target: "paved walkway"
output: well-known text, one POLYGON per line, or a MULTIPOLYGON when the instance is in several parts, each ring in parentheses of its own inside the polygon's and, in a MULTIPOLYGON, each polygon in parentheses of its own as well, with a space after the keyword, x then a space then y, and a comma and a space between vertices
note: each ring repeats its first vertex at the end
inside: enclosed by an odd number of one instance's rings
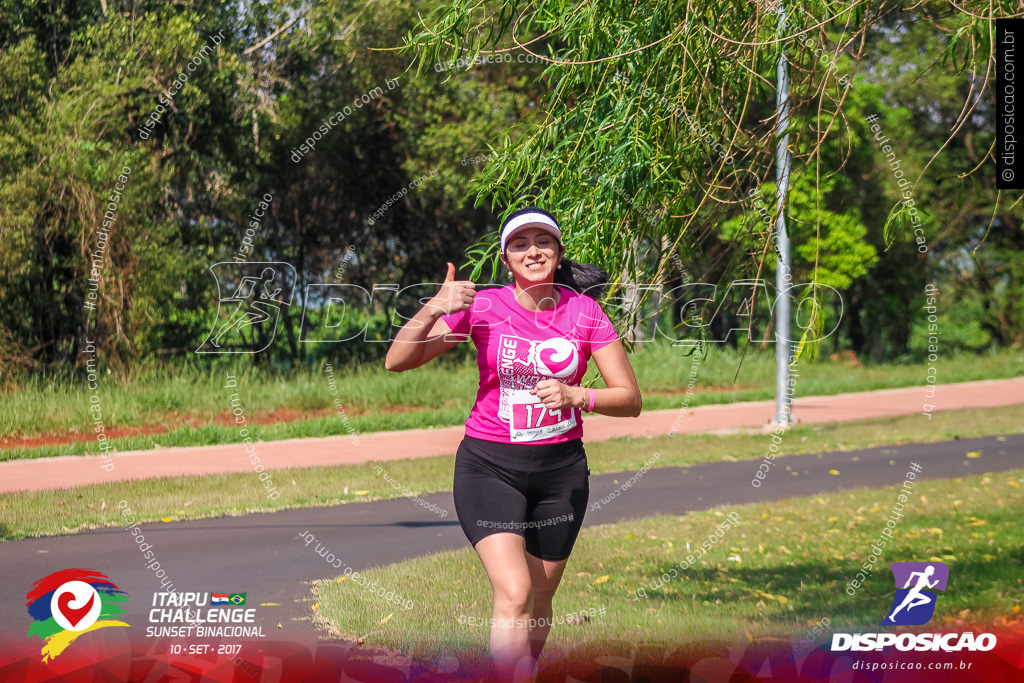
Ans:
MULTIPOLYGON (((41 490, 136 479, 234 472, 251 472, 253 467, 241 443, 211 446, 166 448, 116 453, 111 471, 104 471, 102 456, 70 456, 0 463, 0 492, 41 490)), ((264 442, 256 443, 256 452, 265 469, 325 466, 454 454, 464 434, 464 425, 446 427, 264 442)), ((637 418, 615 418, 598 415, 584 417, 584 441, 590 443, 626 436, 647 437, 727 429, 768 428, 776 409, 772 400, 645 412, 637 418)), ((921 413, 925 401, 925 386, 793 399, 793 412, 799 424, 847 421, 921 413)), ((993 407, 1024 403, 1024 376, 1006 380, 988 380, 936 386, 935 396, 927 401, 934 405, 933 412, 970 408, 993 407)))

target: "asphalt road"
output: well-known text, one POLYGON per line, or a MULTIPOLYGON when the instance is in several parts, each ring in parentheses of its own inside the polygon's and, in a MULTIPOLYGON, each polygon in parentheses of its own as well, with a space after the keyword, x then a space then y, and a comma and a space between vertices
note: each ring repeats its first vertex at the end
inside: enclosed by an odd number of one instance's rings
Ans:
MULTIPOLYGON (((142 524, 139 528, 177 591, 248 593, 247 607, 254 607, 265 637, 312 643, 319 636, 310 618, 310 580, 342 575, 302 541, 299 534, 309 531, 343 563, 357 570, 392 563, 443 550, 469 547, 456 519, 451 491, 428 495, 424 499, 450 511, 444 519, 406 499, 359 503, 185 522, 142 524)), ((651 469, 618 497, 586 515, 585 527, 662 514, 679 514, 713 507, 788 498, 862 486, 900 485, 911 461, 920 464, 919 478, 936 480, 1024 467, 1024 433, 927 444, 911 444, 856 451, 790 456, 777 459, 758 489, 750 485, 761 461, 726 462, 651 469), (967 451, 979 451, 982 457, 966 458, 967 451)), ((31 622, 23 606, 32 581, 59 569, 78 567, 100 570, 131 595, 123 619, 133 626, 147 626, 154 593, 163 590, 128 530, 109 528, 70 535, 0 543, 0 572, 4 576, 0 615, 4 637, 23 638, 31 622)), ((592 475, 590 502, 599 501, 635 474, 630 472, 592 475)))

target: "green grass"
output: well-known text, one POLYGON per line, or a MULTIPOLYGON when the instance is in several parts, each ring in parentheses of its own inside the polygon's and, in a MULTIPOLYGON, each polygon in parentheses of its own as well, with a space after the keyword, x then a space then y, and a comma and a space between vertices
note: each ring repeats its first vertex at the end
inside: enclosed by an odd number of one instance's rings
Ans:
MULTIPOLYGON (((1016 619, 1024 598, 1024 518, 1020 513, 1022 470, 948 480, 918 480, 892 540, 859 593, 850 598, 844 590, 866 559, 896 501, 900 486, 858 489, 775 502, 736 506, 675 516, 660 516, 583 529, 553 603, 554 616, 603 607, 606 613, 582 624, 554 626, 544 653, 568 652, 591 662, 596 655, 628 656, 631 646, 650 645, 670 649, 699 640, 743 642, 761 639, 796 643, 825 616, 832 632, 875 631, 890 607, 894 583, 887 564, 896 561, 942 561, 950 567, 950 587, 939 597, 935 615, 929 625, 905 629, 925 632, 955 621, 990 624, 1000 618, 1016 619), (686 547, 700 545, 734 511, 740 521, 709 552, 645 599, 634 593, 687 557, 686 547), (616 640, 622 644, 622 653, 608 648, 616 640)), ((330 579, 314 585, 318 617, 343 637, 365 637, 366 644, 428 657, 487 651, 488 628, 459 623, 459 615, 484 619, 491 616, 491 588, 474 550, 466 548, 360 572, 380 586, 398 591, 416 605, 409 611, 371 595, 355 581, 330 579)), ((827 642, 827 632, 816 639, 827 642)))
MULTIPOLYGON (((399 492, 374 470, 379 464, 389 476, 418 495, 451 490, 454 455, 342 466, 272 470, 273 482, 282 495, 275 501, 265 499, 263 486, 251 472, 115 482, 48 491, 0 494, 0 538, 5 539, 67 534, 98 526, 121 524, 116 502, 127 499, 137 521, 198 519, 290 508, 313 507, 400 497, 399 492)), ((930 421, 916 415, 824 424, 792 426, 783 436, 779 455, 848 450, 913 442, 931 442, 986 435, 1024 432, 1024 415, 1018 406, 933 413, 930 421)), ((625 438, 585 444, 592 473, 625 472, 628 477, 656 455, 655 467, 684 466, 707 462, 763 458, 770 441, 766 432, 727 434, 686 434, 648 438, 625 438)))
MULTIPOLYGON (((333 371, 343 412, 337 412, 325 371, 304 369, 285 376, 249 366, 244 358, 225 359, 213 370, 202 370, 189 361, 177 367, 141 371, 123 382, 110 375, 101 376, 98 393, 105 429, 167 424, 170 432, 113 439, 113 446, 120 451, 148 449, 159 446, 191 446, 236 442, 238 427, 215 424, 213 418, 230 412, 230 390, 224 388, 226 372, 238 375, 241 403, 254 438, 269 440, 347 434, 350 427, 359 433, 462 424, 469 412, 478 386, 475 360, 450 364, 445 357, 408 373, 389 373, 381 366, 335 367, 333 371), (257 425, 252 422, 278 409, 306 413, 327 410, 331 413, 304 420, 257 425), (196 427, 183 424, 182 415, 198 420, 196 427), (446 398, 438 400, 437 387, 446 388, 446 398)), ((775 350, 762 353, 750 352, 740 365, 740 354, 720 345, 711 345, 707 360, 700 365, 692 397, 685 399, 693 360, 667 344, 640 344, 631 360, 644 396, 644 410, 676 409, 685 401, 688 406, 774 399, 775 350)), ((82 379, 36 377, 6 388, 5 410, 0 415, 0 434, 18 435, 92 433, 94 427, 88 411, 91 393, 82 379)), ((924 385, 925 367, 919 364, 892 364, 856 367, 826 362, 801 363, 796 397, 924 385)), ((1024 359, 1011 349, 987 354, 943 357, 935 364, 940 383, 1014 377, 1024 372, 1024 359)), ((95 439, 64 445, 0 450, 0 460, 98 453, 95 439)), ((588 378, 599 377, 595 365, 591 362, 588 378)))

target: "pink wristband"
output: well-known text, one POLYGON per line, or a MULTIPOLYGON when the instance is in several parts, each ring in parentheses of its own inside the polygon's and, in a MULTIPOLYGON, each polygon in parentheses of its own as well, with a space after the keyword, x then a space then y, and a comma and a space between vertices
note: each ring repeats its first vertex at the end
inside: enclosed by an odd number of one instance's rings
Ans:
POLYGON ((595 393, 593 389, 589 389, 590 395, 590 400, 588 405, 587 412, 592 412, 594 408, 595 400, 595 393))

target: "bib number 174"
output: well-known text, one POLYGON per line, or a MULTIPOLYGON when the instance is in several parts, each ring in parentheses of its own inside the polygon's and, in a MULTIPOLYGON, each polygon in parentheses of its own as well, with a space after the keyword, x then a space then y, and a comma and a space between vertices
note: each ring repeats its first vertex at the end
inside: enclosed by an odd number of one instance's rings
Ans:
POLYGON ((513 442, 539 440, 563 433, 575 427, 577 423, 574 409, 550 409, 543 403, 537 401, 535 396, 527 391, 517 391, 512 397, 511 406, 510 437, 513 442))

